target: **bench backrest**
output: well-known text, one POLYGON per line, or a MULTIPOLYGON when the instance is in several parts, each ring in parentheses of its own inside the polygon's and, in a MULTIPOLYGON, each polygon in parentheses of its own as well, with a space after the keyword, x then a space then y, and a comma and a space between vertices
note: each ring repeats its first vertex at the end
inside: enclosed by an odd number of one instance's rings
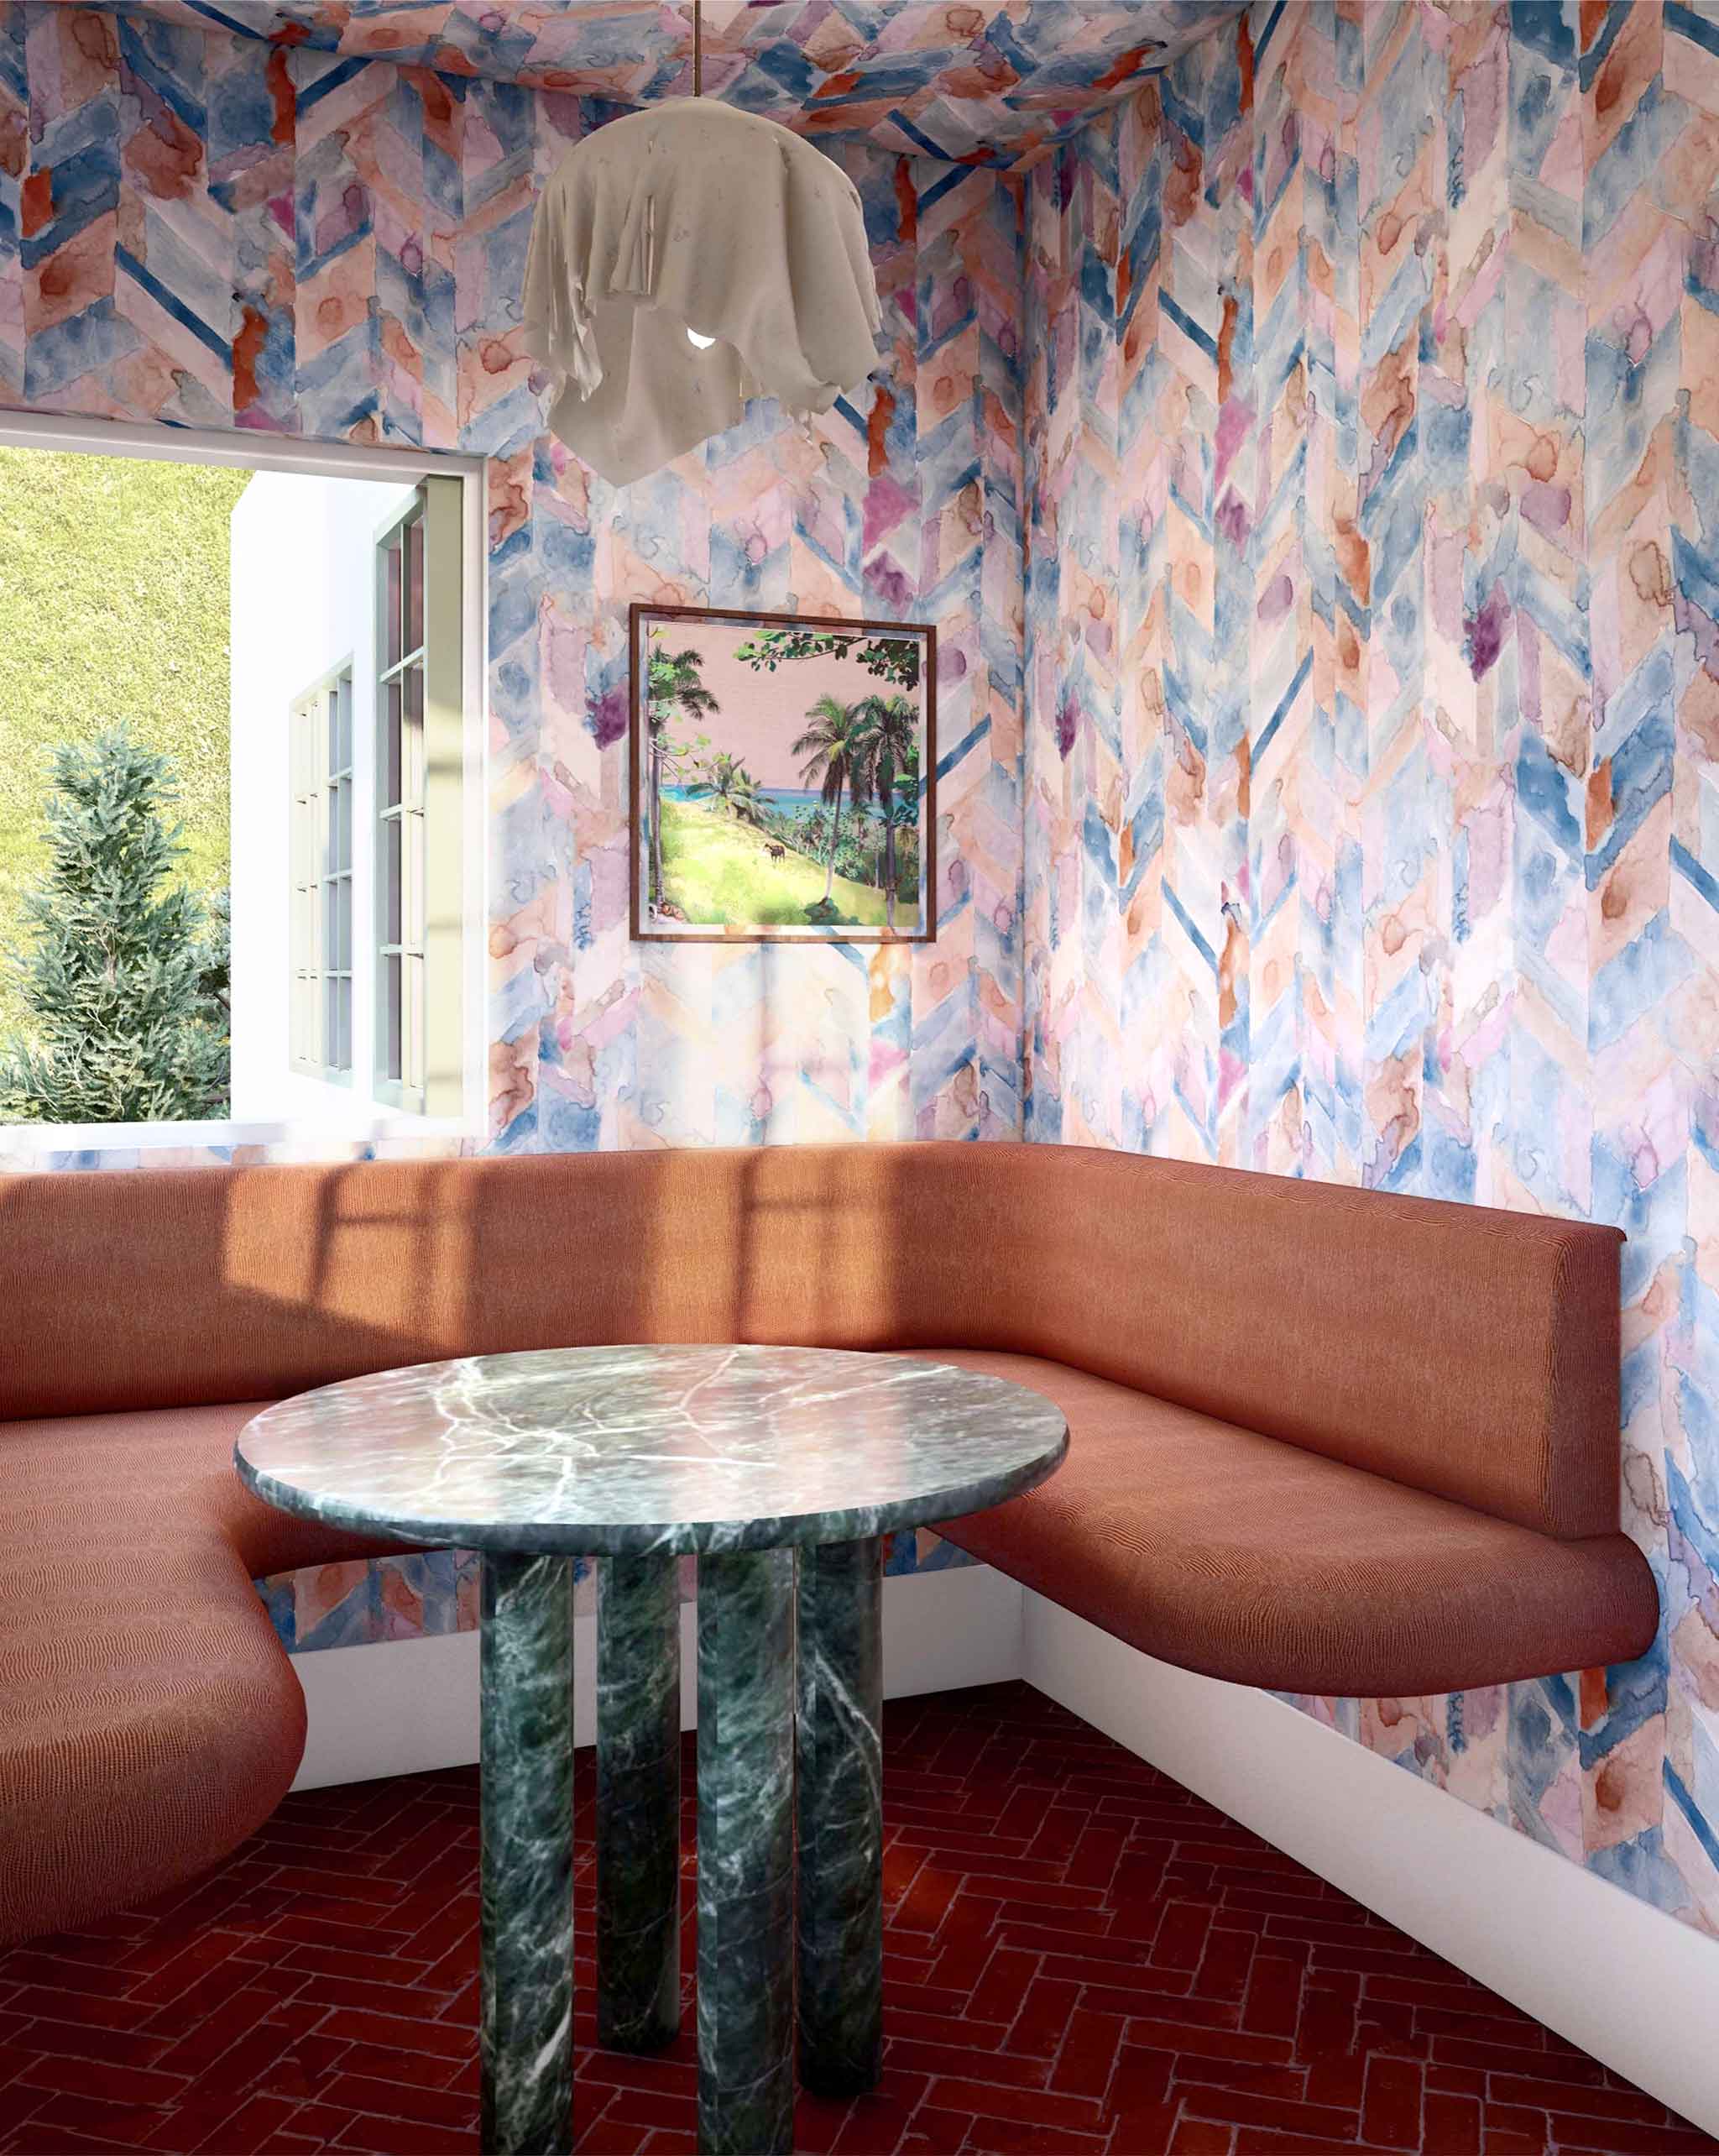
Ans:
POLYGON ((965 1346, 1047 1356, 1561 1537, 1617 1527, 1619 1465, 1618 1234, 1610 1228, 1087 1149, 1011 1143, 923 1143, 35 1175, 0 1179, 0 1420, 274 1397, 373 1369, 467 1353, 629 1340, 747 1341, 917 1348, 965 1346))

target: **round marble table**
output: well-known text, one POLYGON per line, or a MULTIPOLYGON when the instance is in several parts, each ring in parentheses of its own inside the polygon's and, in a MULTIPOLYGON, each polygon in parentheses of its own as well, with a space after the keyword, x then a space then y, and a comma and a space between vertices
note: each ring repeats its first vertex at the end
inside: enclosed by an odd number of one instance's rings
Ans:
POLYGON ((598 2026, 605 2043, 642 2051, 673 2039, 679 2023, 679 1616, 676 1557, 698 1552, 699 2147, 710 2156, 783 2156, 792 2149, 797 1989, 801 2077, 819 2094, 856 2094, 879 2073, 881 2011, 880 1588, 884 1536, 986 1507, 1037 1484, 1058 1466, 1068 1442, 1062 1414, 1043 1396, 996 1378, 906 1356, 806 1348, 668 1346, 556 1350, 469 1358, 363 1377, 287 1400, 251 1421, 235 1447, 238 1473, 262 1499, 291 1513, 416 1542, 482 1551, 482 2018, 484 2148, 504 2156, 554 2156, 572 2148, 572 1557, 600 1556, 597 1693, 598 2026))

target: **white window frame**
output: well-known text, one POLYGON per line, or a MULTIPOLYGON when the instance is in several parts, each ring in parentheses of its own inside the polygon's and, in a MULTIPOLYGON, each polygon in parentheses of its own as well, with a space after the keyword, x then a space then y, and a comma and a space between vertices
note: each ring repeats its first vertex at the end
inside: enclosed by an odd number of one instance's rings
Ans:
POLYGON ((457 1009, 442 1007, 436 1015, 448 1044, 441 1059, 447 1079, 428 1114, 382 1102, 368 1113, 330 1093, 344 1114, 309 1113, 288 1120, 53 1125, 0 1122, 0 1170, 63 1164, 63 1156, 259 1145, 366 1143, 401 1138, 480 1137, 487 1127, 487 730, 482 721, 488 662, 485 459, 449 453, 306 442, 259 433, 206 431, 0 411, 0 445, 48 451, 67 451, 414 485, 432 479, 462 482, 460 559, 463 570, 458 600, 460 714, 457 769, 445 773, 445 798, 457 819, 458 870, 442 932, 459 939, 457 1009))

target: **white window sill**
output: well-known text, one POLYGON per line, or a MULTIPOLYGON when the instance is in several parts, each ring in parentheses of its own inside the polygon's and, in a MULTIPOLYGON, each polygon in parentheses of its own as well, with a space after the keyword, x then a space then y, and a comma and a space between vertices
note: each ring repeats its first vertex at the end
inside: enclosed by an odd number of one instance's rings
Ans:
POLYGON ((0 1171, 19 1172, 54 1161, 64 1165, 64 1156, 173 1150, 220 1150, 258 1146, 312 1155, 321 1149, 399 1142, 452 1143, 483 1138, 481 1126, 464 1117, 431 1117, 360 1103, 347 1116, 269 1121, 219 1121, 92 1125, 0 1124, 0 1171))

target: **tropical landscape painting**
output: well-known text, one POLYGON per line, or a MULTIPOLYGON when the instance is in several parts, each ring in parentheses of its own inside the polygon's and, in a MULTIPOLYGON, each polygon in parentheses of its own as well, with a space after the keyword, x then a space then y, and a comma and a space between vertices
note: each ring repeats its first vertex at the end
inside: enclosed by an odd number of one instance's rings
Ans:
POLYGON ((641 606, 632 609, 633 931, 637 935, 680 939, 931 940, 927 897, 934 880, 935 643, 929 626, 641 606))

